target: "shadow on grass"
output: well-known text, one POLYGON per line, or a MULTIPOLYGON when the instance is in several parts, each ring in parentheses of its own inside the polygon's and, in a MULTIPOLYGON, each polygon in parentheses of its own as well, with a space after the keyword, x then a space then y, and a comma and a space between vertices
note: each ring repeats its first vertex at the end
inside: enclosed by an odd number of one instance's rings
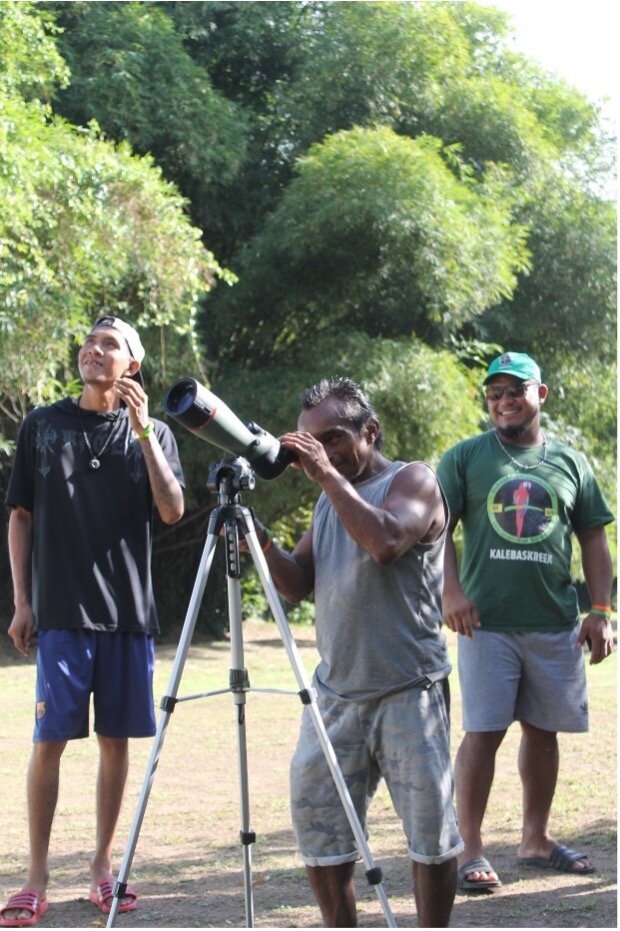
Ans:
MULTIPOLYGON (((616 869, 613 821, 601 819, 584 834, 578 849, 587 849, 598 868, 595 874, 579 877, 548 870, 525 869, 518 866, 515 849, 491 843, 485 852, 502 877, 503 887, 493 893, 472 895, 457 894, 450 927, 518 928, 541 927, 616 927, 616 869)), ((161 856, 151 858, 139 839, 128 882, 139 892, 139 910, 117 915, 117 927, 246 927, 242 852, 236 843, 209 845, 207 824, 204 850, 195 855, 161 856)), ((321 920, 290 830, 261 834, 252 852, 255 923, 257 927, 321 927, 321 920)), ((49 892, 51 907, 41 921, 40 927, 103 927, 108 919, 88 901, 88 855, 75 851, 52 856, 52 879, 49 892)), ((385 891, 399 927, 417 927, 411 880, 411 868, 399 830, 379 839, 376 849, 370 848, 383 871, 385 891)), ((360 926, 386 927, 386 920, 374 890, 366 884, 364 864, 359 863, 356 876, 360 926)), ((4 886, 19 889, 24 877, 13 864, 5 863, 2 872, 4 886)))

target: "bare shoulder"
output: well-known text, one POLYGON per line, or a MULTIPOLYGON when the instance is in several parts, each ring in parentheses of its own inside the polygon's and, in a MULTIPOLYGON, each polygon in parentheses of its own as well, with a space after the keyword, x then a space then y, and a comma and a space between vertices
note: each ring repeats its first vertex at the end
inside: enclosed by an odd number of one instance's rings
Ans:
POLYGON ((386 503, 386 508, 391 511, 406 516, 415 532, 416 540, 423 543, 432 543, 443 533, 447 520, 447 513, 438 480, 433 470, 422 461, 415 461, 408 464, 399 471, 392 484, 386 503))
POLYGON ((413 461, 404 466, 395 476, 390 489, 390 494, 406 495, 419 498, 424 497, 433 500, 441 501, 441 494, 438 480, 433 470, 424 461, 413 461))

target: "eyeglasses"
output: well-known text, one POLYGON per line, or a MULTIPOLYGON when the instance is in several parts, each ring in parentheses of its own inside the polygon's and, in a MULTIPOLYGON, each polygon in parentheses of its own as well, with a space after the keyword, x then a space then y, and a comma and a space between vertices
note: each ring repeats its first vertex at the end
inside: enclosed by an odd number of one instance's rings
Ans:
POLYGON ((487 387, 485 392, 487 400, 494 401, 500 401, 506 394, 509 399, 514 399, 523 397, 528 389, 530 387, 538 383, 530 380, 529 382, 523 382, 517 385, 492 385, 487 387))

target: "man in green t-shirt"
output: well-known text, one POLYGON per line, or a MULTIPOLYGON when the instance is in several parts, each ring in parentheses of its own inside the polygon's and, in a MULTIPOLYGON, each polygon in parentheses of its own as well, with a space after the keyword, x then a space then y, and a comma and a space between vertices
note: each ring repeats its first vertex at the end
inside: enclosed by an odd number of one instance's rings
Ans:
POLYGON ((610 610, 612 565, 604 528, 613 519, 585 457, 564 443, 544 436, 539 413, 549 392, 535 361, 525 353, 506 352, 491 363, 484 381, 487 409, 494 429, 456 444, 443 455, 437 471, 452 512, 445 556, 443 606, 445 624, 458 634, 458 660, 465 734, 456 758, 455 779, 459 828, 466 847, 459 858, 458 882, 460 890, 487 890, 502 884, 483 854, 481 827, 493 779, 495 755, 510 724, 517 719, 523 729, 518 764, 523 787, 523 828, 518 854, 521 865, 546 867, 577 874, 594 871, 587 856, 553 840, 547 828, 559 767, 557 731, 577 732, 589 729, 583 645, 589 643, 592 663, 600 663, 613 649, 610 610), (577 595, 570 576, 572 533, 577 536, 592 608, 580 626, 577 595), (461 520, 464 542, 460 579, 452 533, 461 520))

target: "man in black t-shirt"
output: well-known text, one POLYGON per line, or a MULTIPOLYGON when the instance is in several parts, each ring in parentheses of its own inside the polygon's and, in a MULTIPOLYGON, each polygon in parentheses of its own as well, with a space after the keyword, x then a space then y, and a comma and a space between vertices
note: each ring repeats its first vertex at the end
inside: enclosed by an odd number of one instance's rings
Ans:
MULTIPOLYGON (((60 760, 67 741, 88 735, 90 694, 93 693, 100 762, 97 784, 97 828, 95 853, 90 862, 91 882, 90 899, 104 912, 109 912, 113 894, 112 847, 128 769, 128 737, 151 736, 155 731, 152 688, 153 638, 158 626, 150 573, 153 507, 166 523, 173 524, 183 516, 183 476, 173 435, 164 423, 150 419, 140 368, 145 353, 136 330, 117 317, 99 318, 80 350, 77 362, 84 388, 78 401, 67 399, 29 413, 21 428, 7 498, 10 509, 9 542, 15 603, 9 634, 18 650, 26 656, 36 630, 38 639, 34 743, 28 781, 28 803, 30 834, 30 867, 26 884, 0 911, 1 926, 34 925, 47 908, 48 850, 58 791, 60 760)), ((136 894, 127 889, 118 911, 135 909, 136 894)))

